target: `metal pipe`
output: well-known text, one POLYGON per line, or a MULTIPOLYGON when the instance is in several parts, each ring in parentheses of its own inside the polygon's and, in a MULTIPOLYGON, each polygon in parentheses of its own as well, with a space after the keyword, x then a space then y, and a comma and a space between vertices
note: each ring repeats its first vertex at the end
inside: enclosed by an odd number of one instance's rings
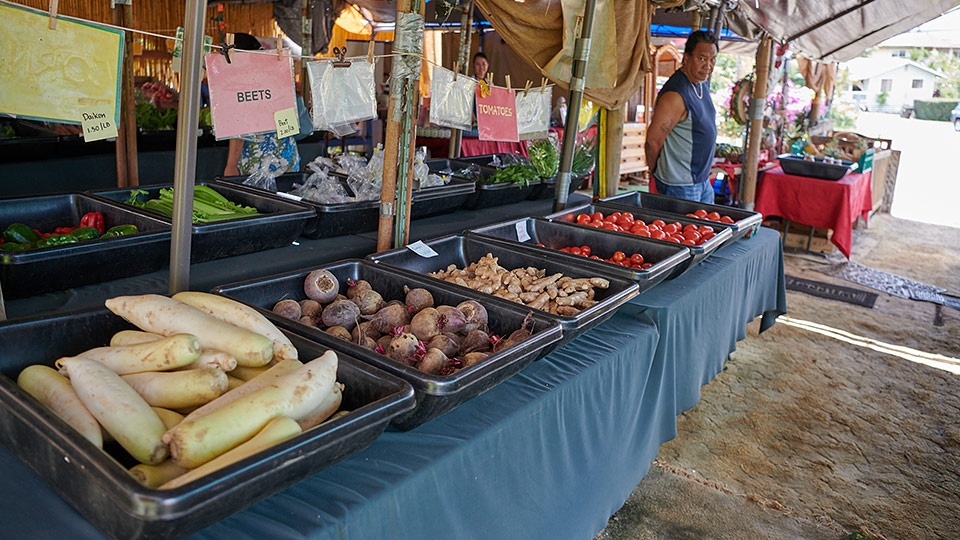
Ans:
POLYGON ((207 0, 188 0, 185 13, 182 66, 182 82, 175 155, 173 228, 171 241, 169 290, 171 294, 188 289, 191 252, 192 212, 196 167, 197 142, 196 129, 198 123, 200 106, 201 68, 201 56, 203 43, 205 16, 207 0))
POLYGON ((596 0, 586 0, 584 12, 575 44, 571 78, 569 88, 568 109, 561 150, 561 161, 559 171, 555 183, 555 193, 554 212, 565 209, 567 203, 574 149, 578 127, 580 108, 584 87, 584 73, 590 49, 590 43, 596 0))

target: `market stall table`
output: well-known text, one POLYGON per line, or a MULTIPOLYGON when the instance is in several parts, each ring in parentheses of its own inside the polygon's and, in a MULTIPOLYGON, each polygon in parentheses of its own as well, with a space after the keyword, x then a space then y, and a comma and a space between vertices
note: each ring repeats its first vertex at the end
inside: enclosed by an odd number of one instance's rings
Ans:
MULTIPOLYGON (((387 432, 364 451, 194 535, 198 538, 271 537, 290 536, 316 538, 462 538, 481 534, 493 538, 589 538, 601 529, 643 478, 660 444, 676 436, 676 415, 697 403, 700 387, 715 376, 752 319, 762 315, 766 324, 785 310, 782 250, 777 232, 763 228, 755 236, 730 245, 679 278, 664 283, 631 301, 609 320, 482 395, 443 416, 408 432, 387 432)), ((98 538, 101 534, 8 452, 0 448, 0 466, 5 479, 0 489, 8 503, 0 508, 0 521, 8 537, 46 537, 69 531, 72 538, 98 538)), ((225 260, 231 268, 268 273, 251 266, 253 254, 225 260)), ((428 236, 446 233, 458 221, 448 216, 428 236)), ((536 205, 514 205, 536 213, 536 205)), ((102 292, 106 297, 117 291, 109 287, 102 292)))
POLYGON ((837 181, 833 181, 787 174, 778 166, 763 173, 758 189, 755 206, 755 210, 765 216, 777 216, 809 226, 833 229, 831 241, 846 257, 850 257, 852 246, 852 226, 857 217, 867 220, 872 207, 871 174, 850 172, 837 181))

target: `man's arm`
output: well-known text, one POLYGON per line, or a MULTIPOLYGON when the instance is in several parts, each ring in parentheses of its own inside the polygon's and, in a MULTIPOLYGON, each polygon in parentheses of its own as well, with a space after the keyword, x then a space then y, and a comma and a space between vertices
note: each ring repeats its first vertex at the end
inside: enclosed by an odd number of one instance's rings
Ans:
POLYGON ((236 138, 229 139, 228 155, 224 172, 224 176, 239 176, 238 166, 238 162, 240 158, 244 142, 242 139, 236 138))
POLYGON ((650 123, 646 131, 645 146, 645 158, 651 174, 655 169, 658 157, 668 135, 672 130, 686 115, 686 109, 682 98, 678 92, 670 91, 661 95, 657 101, 650 123))

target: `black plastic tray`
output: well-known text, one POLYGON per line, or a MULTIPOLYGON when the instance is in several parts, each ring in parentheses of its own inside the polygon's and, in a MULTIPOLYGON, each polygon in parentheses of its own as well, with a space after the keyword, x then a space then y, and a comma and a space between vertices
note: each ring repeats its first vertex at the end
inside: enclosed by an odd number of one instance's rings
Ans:
POLYGON ((793 175, 804 176, 827 180, 835 181, 840 179, 850 171, 852 166, 857 164, 856 162, 842 161, 841 164, 833 164, 825 163, 823 158, 816 158, 812 161, 807 161, 803 157, 790 154, 783 154, 778 156, 781 167, 785 173, 793 175))
MULTIPOLYGON (((555 198, 556 188, 555 184, 556 178, 543 179, 541 183, 535 191, 530 195, 529 200, 550 199, 555 198)), ((578 190, 582 187, 584 180, 583 176, 578 178, 571 176, 570 183, 568 187, 568 194, 571 194, 578 190)))
MULTIPOLYGON (((181 537, 231 515, 369 446, 385 429, 392 418, 414 407, 413 390, 406 382, 345 354, 339 354, 338 380, 345 385, 342 408, 352 412, 322 424, 283 443, 177 489, 163 491, 142 486, 125 470, 127 465, 94 446, 15 384, 19 371, 31 364, 51 365, 58 357, 76 354, 88 348, 107 344, 113 332, 133 327, 104 308, 99 308, 0 324, 0 442, 29 467, 90 522, 113 538, 156 538, 181 537)), ((322 354, 328 348, 293 334, 288 334, 305 362, 322 354)))
MULTIPOLYGON (((714 227, 717 232, 714 237, 697 246, 684 246, 690 251, 691 257, 684 263, 678 265, 670 278, 676 277, 693 267, 727 242, 732 236, 732 225, 713 222, 705 222, 669 213, 609 204, 591 204, 564 210, 547 216, 548 220, 574 224, 578 214, 585 213, 601 212, 605 215, 618 211, 627 211, 632 213, 634 217, 648 222, 658 219, 668 222, 678 221, 682 224, 690 223, 703 224, 708 224, 714 227)), ((622 237, 636 237, 637 235, 600 229, 594 229, 606 234, 610 234, 622 237)), ((643 237, 639 237, 664 245, 678 245, 671 242, 643 237)), ((575 225, 579 227, 587 227, 580 225, 575 225)))
POLYGON ((46 232, 60 226, 77 226, 84 213, 96 211, 103 213, 106 228, 123 224, 135 224, 141 232, 135 235, 25 251, 0 251, 0 286, 6 299, 14 299, 151 272, 160 269, 168 263, 171 237, 169 223, 133 211, 122 205, 117 205, 79 193, 60 194, 0 199, 0 231, 16 221, 46 232))
MULTIPOLYGON (((451 263, 462 269, 489 253, 499 258, 499 264, 506 269, 533 267, 546 270, 547 275, 559 272, 575 278, 590 277, 603 277, 610 280, 609 289, 597 289, 595 299, 598 303, 574 316, 563 316, 542 312, 547 317, 559 321, 563 330, 562 345, 613 315, 619 306, 638 294, 639 288, 635 281, 613 276, 600 276, 593 265, 585 265, 580 262, 555 257, 554 253, 531 249, 523 245, 511 245, 478 236, 451 235, 424 242, 439 254, 435 257, 424 257, 407 248, 402 248, 370 255, 366 258, 378 263, 402 269, 414 275, 425 274, 447 268, 451 263)), ((449 283, 439 279, 427 276, 431 280, 441 283, 449 283)), ((463 290, 477 292, 465 287, 451 285, 463 290)), ((485 299, 500 299, 491 295, 483 295, 485 299)))
MULTIPOLYGON (((598 202, 602 204, 611 204, 679 214, 681 218, 690 219, 686 214, 692 213, 701 208, 708 212, 715 211, 722 215, 726 215, 733 219, 735 227, 732 232, 732 242, 745 236, 750 237, 758 231, 762 221, 762 215, 756 212, 728 206, 696 202, 663 195, 637 191, 631 191, 626 193, 600 199, 598 202)), ((701 220, 706 224, 712 224, 717 223, 709 220, 701 220)))
POLYGON ((554 222, 541 218, 523 218, 466 231, 467 236, 477 235, 513 244, 520 243, 533 250, 542 251, 548 256, 593 266, 598 273, 626 278, 637 282, 640 294, 676 274, 678 270, 691 256, 686 246, 661 244, 642 237, 627 238, 605 234, 598 230, 560 222, 554 222), (558 250, 564 247, 586 245, 591 247, 592 254, 604 258, 609 258, 618 250, 626 254, 639 253, 653 266, 645 270, 634 269, 563 252, 558 250), (526 231, 524 243, 519 241, 521 228, 526 231), (546 247, 537 247, 538 242, 546 247))
POLYGON ((464 209, 479 209, 493 207, 520 202, 529 199, 540 190, 541 181, 534 181, 524 187, 511 183, 488 184, 482 181, 496 172, 495 168, 483 164, 489 162, 493 155, 462 158, 454 160, 442 159, 429 160, 425 162, 430 166, 432 171, 444 170, 448 168, 454 171, 467 167, 472 164, 479 167, 480 179, 476 180, 475 192, 467 197, 463 204, 464 209))
POLYGON ((314 268, 217 287, 215 292, 257 307, 277 325, 305 336, 335 350, 342 350, 410 382, 416 393, 417 409, 393 419, 391 425, 402 430, 411 429, 454 408, 505 380, 533 361, 549 353, 561 339, 561 325, 543 314, 503 300, 492 301, 477 293, 418 276, 411 276, 393 269, 362 260, 345 260, 318 267, 327 269, 339 279, 342 291, 346 291, 348 279, 365 280, 388 301, 404 298, 404 285, 427 288, 433 296, 436 304, 456 305, 465 300, 479 300, 487 310, 492 332, 505 336, 520 326, 525 316, 532 312, 535 319, 534 333, 531 337, 517 345, 494 354, 481 362, 448 376, 431 375, 349 342, 332 336, 322 330, 272 314, 271 309, 276 302, 285 298, 304 300, 303 284, 305 277, 314 268))
MULTIPOLYGON (((205 184, 235 203, 256 208, 261 214, 221 222, 193 225, 191 243, 191 262, 196 263, 244 254, 288 245, 298 237, 315 214, 315 210, 307 205, 280 197, 260 190, 256 191, 225 182, 213 181, 205 184)), ((108 190, 98 190, 90 192, 94 196, 122 204, 130 198, 131 191, 138 189, 146 191, 145 199, 158 197, 159 189, 173 187, 169 184, 164 185, 108 190)), ((171 219, 158 213, 128 205, 123 205, 133 211, 158 218, 168 223, 172 223, 171 219)))

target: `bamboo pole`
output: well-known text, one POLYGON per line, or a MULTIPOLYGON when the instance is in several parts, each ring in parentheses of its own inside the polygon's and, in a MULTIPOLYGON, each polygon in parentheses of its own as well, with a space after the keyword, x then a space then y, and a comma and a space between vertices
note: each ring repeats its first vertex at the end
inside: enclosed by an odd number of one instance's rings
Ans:
MULTIPOLYGON (((137 141, 136 108, 134 93, 134 72, 133 33, 125 30, 125 42, 123 72, 123 91, 124 99, 122 103, 123 109, 121 117, 124 129, 126 156, 126 175, 127 181, 126 186, 139 186, 139 180, 137 141)), ((123 27, 128 28, 134 28, 133 7, 131 3, 122 5, 123 27)))
MULTIPOLYGON (((131 74, 128 69, 129 42, 126 31, 123 35, 124 46, 122 59, 120 98, 120 113, 117 136, 115 140, 115 153, 117 184, 119 188, 128 187, 126 133, 127 129, 126 124, 127 109, 126 104, 133 99, 132 92, 128 93, 126 83, 131 74)), ((124 18, 122 6, 116 6, 112 11, 112 24, 119 27, 124 27, 124 18)))
MULTIPOLYGON (((605 189, 598 194, 602 197, 616 195, 619 187, 621 152, 622 152, 625 109, 625 105, 615 109, 605 109, 606 117, 606 123, 604 132, 605 150, 603 158, 605 162, 604 174, 605 180, 604 185, 605 189)), ((596 195, 598 191, 594 190, 596 195)))
POLYGON ((759 151, 762 133, 763 107, 766 97, 771 58, 772 38, 768 35, 763 37, 758 47, 756 66, 756 78, 751 96, 751 101, 749 111, 749 134, 743 162, 743 175, 742 198, 745 210, 753 210, 755 202, 759 151))
MULTIPOLYGON (((468 72, 469 54, 471 47, 472 34, 473 6, 472 0, 467 0, 462 7, 459 48, 458 51, 457 72, 464 75, 468 72)), ((448 158, 452 159, 460 156, 460 148, 462 140, 462 131, 458 129, 453 129, 451 133, 450 142, 448 152, 448 158)))
POLYGON ((585 84, 584 75, 587 59, 589 55, 590 43, 596 0, 586 0, 583 17, 578 19, 579 27, 575 44, 571 78, 569 86, 568 109, 562 144, 560 168, 555 183, 555 193, 554 212, 565 209, 567 203, 574 149, 578 126, 580 107, 585 84))

